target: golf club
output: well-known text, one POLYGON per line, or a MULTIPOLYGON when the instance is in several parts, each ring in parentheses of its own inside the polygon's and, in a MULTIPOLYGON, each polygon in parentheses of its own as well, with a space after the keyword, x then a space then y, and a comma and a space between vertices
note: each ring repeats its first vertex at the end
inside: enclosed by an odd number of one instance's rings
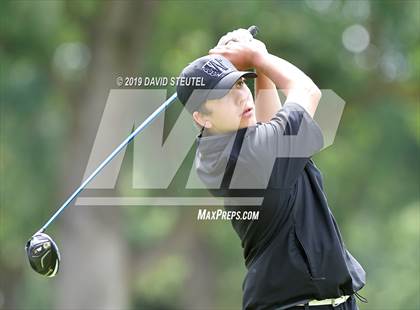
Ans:
MULTIPOLYGON (((62 212, 82 191, 95 176, 126 146, 133 140, 135 136, 141 132, 145 128, 163 111, 177 99, 177 95, 175 92, 141 124, 103 161, 82 183, 70 196, 52 216, 27 242, 25 248, 30 265, 34 270, 42 275, 49 277, 55 276, 59 270, 60 258, 59 250, 55 242, 44 232, 47 228, 62 212)), ((255 26, 250 26, 248 30, 254 38, 258 32, 258 28, 255 26)))

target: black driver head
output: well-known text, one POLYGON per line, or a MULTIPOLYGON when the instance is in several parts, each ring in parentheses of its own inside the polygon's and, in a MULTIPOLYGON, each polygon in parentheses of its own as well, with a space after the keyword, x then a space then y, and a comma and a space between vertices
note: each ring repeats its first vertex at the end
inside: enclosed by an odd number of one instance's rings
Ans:
POLYGON ((34 235, 28 241, 25 247, 30 265, 38 273, 48 277, 52 277, 56 275, 58 271, 59 267, 60 259, 60 254, 57 246, 50 236, 41 232, 39 232, 34 235))

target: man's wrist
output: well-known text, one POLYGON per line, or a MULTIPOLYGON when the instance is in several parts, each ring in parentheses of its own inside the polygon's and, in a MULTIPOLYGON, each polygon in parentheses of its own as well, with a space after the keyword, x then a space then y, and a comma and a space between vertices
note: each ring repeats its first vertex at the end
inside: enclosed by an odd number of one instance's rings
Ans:
POLYGON ((253 68, 255 68, 257 70, 261 70, 265 61, 265 58, 270 54, 266 51, 256 50, 258 51, 255 51, 252 57, 252 62, 253 68))

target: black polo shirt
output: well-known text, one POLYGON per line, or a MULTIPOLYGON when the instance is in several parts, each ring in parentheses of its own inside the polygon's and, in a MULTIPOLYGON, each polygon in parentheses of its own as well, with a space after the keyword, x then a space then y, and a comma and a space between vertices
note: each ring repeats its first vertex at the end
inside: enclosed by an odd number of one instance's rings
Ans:
POLYGON ((347 249, 343 241, 337 224, 330 210, 323 188, 322 175, 310 157, 323 147, 323 138, 320 128, 307 112, 299 104, 287 102, 269 123, 261 123, 229 134, 199 137, 195 163, 196 170, 201 180, 218 196, 242 197, 246 197, 254 194, 263 198, 261 205, 253 207, 226 205, 226 209, 235 211, 260 210, 258 220, 232 220, 232 225, 241 240, 247 272, 243 284, 243 309, 283 309, 313 299, 324 299, 353 294, 365 285, 365 271, 347 249))

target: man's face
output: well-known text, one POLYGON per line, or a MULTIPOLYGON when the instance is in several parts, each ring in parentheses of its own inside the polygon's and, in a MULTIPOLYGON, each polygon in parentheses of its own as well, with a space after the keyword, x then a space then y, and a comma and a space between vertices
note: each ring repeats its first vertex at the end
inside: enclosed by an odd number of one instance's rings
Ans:
POLYGON ((210 133, 216 134, 229 132, 238 130, 238 129, 256 125, 255 107, 251 91, 245 83, 245 79, 242 78, 237 81, 228 94, 219 99, 209 100, 205 103, 205 108, 211 113, 207 114, 201 114, 202 120, 200 120, 206 122, 210 127, 206 126, 210 133))

